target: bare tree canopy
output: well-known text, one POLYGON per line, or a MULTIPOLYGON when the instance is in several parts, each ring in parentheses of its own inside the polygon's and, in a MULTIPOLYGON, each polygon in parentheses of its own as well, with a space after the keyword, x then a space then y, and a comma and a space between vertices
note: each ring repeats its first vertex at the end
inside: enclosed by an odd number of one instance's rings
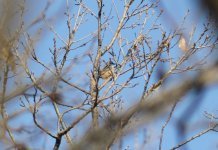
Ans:
MULTIPOLYGON (((209 101, 205 95, 211 89, 217 90, 218 80, 218 53, 217 48, 218 44, 217 27, 217 2, 202 0, 196 12, 193 8, 182 10, 171 9, 171 5, 158 0, 147 1, 139 0, 98 0, 94 1, 76 0, 57 1, 53 0, 35 2, 22 0, 12 1, 0 0, 0 120, 0 149, 16 149, 20 150, 35 149, 70 149, 74 150, 131 149, 169 149, 190 148, 186 146, 200 137, 207 136, 211 132, 217 136, 218 129, 217 116, 217 93, 210 96, 209 101), (202 106, 213 99, 213 104, 202 106), (205 8, 202 12, 200 8, 205 8)), ((213 146, 218 144, 210 137, 213 146)), ((201 140, 197 145, 201 146, 201 140)))

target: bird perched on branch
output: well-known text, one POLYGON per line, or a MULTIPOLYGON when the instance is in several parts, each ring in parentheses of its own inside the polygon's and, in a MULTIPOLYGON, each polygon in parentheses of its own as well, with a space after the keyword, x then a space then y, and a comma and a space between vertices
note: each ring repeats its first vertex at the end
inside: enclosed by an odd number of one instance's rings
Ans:
POLYGON ((101 79, 106 80, 114 77, 115 69, 114 68, 114 64, 111 60, 107 62, 104 68, 100 70, 100 78, 103 78, 101 79))
POLYGON ((6 38, 3 33, 4 32, 0 30, 0 71, 3 65, 8 65, 6 66, 11 67, 12 71, 15 71, 16 63, 14 55, 11 50, 12 46, 13 43, 6 39, 6 38))

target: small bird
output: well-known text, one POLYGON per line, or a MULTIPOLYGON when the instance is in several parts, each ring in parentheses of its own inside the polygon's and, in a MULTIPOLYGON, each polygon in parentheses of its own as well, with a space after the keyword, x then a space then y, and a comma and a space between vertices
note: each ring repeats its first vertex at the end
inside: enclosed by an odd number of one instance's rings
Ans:
POLYGON ((15 72, 16 66, 15 58, 13 53, 12 53, 10 49, 12 47, 8 44, 7 46, 7 42, 3 43, 2 42, 0 38, 0 54, 1 52, 0 57, 0 71, 3 65, 4 64, 9 65, 7 66, 11 67, 12 71, 15 72))
POLYGON ((115 74, 114 70, 115 71, 114 67, 114 63, 111 61, 107 62, 107 63, 104 68, 100 70, 100 78, 102 78, 104 80, 110 79, 110 78, 114 77, 114 72, 115 74))

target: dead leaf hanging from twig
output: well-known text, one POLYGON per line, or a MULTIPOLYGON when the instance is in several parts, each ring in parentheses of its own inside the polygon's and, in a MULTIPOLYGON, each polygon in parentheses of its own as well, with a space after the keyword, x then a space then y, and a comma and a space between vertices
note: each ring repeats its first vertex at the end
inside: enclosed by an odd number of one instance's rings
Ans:
POLYGON ((181 37, 179 41, 179 45, 178 45, 181 50, 183 51, 187 51, 188 50, 185 38, 182 36, 181 37))

